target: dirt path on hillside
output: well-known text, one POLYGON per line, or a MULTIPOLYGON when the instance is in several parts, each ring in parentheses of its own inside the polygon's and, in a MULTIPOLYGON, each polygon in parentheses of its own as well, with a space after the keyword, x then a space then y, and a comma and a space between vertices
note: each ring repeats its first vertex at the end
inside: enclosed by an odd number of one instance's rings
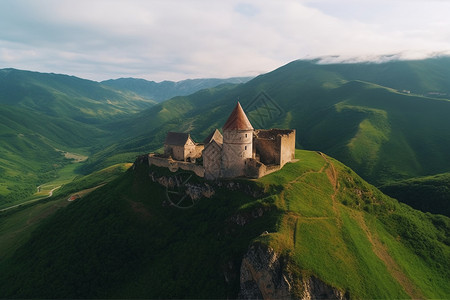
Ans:
MULTIPOLYGON (((384 246, 376 235, 372 234, 364 220, 363 213, 358 211, 353 211, 352 216, 358 223, 361 228, 365 233, 372 246, 372 248, 377 257, 381 259, 386 266, 389 272, 399 283, 404 289, 409 296, 415 299, 420 298, 424 298, 422 294, 402 271, 400 267, 390 255, 385 245, 384 246)), ((340 216, 340 212, 336 198, 339 189, 338 174, 332 162, 322 152, 318 152, 329 165, 329 167, 325 171, 331 184, 332 184, 335 193, 331 196, 333 201, 333 209, 336 214, 338 221, 338 226, 342 228, 342 220, 340 216)))
POLYGON ((57 189, 61 187, 62 186, 57 186, 59 187, 56 187, 51 190, 50 189, 49 195, 45 198, 49 198, 53 196, 53 192, 57 189))
POLYGON ((413 299, 423 299, 425 298, 421 293, 411 281, 403 272, 400 267, 396 262, 390 255, 386 247, 382 243, 377 236, 370 231, 364 219, 362 212, 352 211, 351 215, 358 223, 365 233, 369 241, 372 245, 372 248, 377 257, 381 259, 384 263, 388 271, 398 282, 403 288, 408 295, 413 299))
POLYGON ((49 194, 46 196, 28 201, 24 202, 8 207, 1 209, 0 208, 0 212, 1 212, 18 207, 24 205, 35 202, 52 197, 53 196, 53 192, 57 189, 61 187, 62 186, 58 186, 49 191, 49 194))
MULTIPOLYGON (((400 267, 391 256, 386 248, 379 239, 377 235, 372 233, 366 225, 362 211, 351 210, 351 216, 359 225, 366 235, 369 242, 371 243, 373 251, 377 256, 385 265, 388 271, 397 281, 411 298, 416 299, 422 299, 425 297, 422 294, 411 281, 403 272, 400 267)), ((321 220, 335 218, 337 221, 337 226, 341 229, 343 223, 339 207, 339 203, 336 198, 339 191, 338 173, 333 163, 324 153, 317 151, 317 153, 322 157, 325 162, 319 171, 309 171, 304 173, 287 184, 285 188, 290 188, 292 184, 298 183, 306 176, 312 173, 321 173, 325 172, 332 187, 334 192, 331 196, 333 209, 336 217, 304 217, 294 213, 289 213, 284 221, 293 229, 292 237, 290 241, 295 248, 298 223, 300 221, 306 221, 321 220)), ((284 191, 280 194, 283 205, 285 206, 284 191)), ((317 189, 317 187, 311 186, 311 188, 317 189)))
POLYGON ((78 192, 70 194, 67 200, 67 201, 71 202, 81 198, 85 196, 95 190, 107 184, 105 183, 103 183, 94 187, 78 191, 78 192), (73 199, 73 196, 79 196, 74 199, 71 200, 72 197, 73 199))
MULTIPOLYGON (((340 217, 340 212, 337 207, 336 197, 338 190, 337 172, 333 164, 327 158, 324 154, 318 151, 317 154, 323 158, 325 162, 323 166, 317 171, 312 170, 306 172, 302 174, 296 178, 288 182, 285 187, 288 189, 294 184, 300 182, 304 178, 309 175, 313 173, 323 173, 325 172, 333 188, 333 194, 331 195, 333 210, 335 213, 336 217, 323 216, 317 217, 305 217, 293 212, 289 212, 286 216, 285 222, 292 228, 292 236, 289 243, 292 243, 292 247, 295 248, 297 231, 298 224, 300 220, 309 221, 335 219, 339 228, 343 227, 342 226, 342 221, 340 217)), ((282 205, 286 208, 285 191, 282 191, 280 195, 280 200, 282 205)), ((319 188, 311 184, 307 184, 310 188, 316 190, 321 191, 319 188)))
POLYGON ((338 203, 336 199, 337 194, 339 190, 338 174, 334 165, 327 157, 324 153, 320 152, 317 153, 321 155, 321 156, 327 163, 329 167, 325 171, 328 178, 333 188, 334 192, 331 196, 332 202, 332 207, 334 212, 336 216, 338 227, 341 228, 342 226, 342 221, 339 208, 338 207, 338 203))

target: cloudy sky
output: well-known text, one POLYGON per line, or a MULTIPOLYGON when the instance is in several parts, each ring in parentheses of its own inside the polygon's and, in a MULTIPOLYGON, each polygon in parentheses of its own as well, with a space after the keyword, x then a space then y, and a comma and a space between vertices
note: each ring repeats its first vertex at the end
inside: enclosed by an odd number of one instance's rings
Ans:
POLYGON ((376 60, 385 55, 409 59, 420 58, 438 54, 450 54, 450 0, 317 0, 199 1, 103 0, 0 0, 0 68, 12 67, 20 69, 68 74, 97 81, 122 77, 137 77, 155 81, 213 77, 252 76, 267 72, 296 59, 309 59, 326 56, 326 61, 376 60))

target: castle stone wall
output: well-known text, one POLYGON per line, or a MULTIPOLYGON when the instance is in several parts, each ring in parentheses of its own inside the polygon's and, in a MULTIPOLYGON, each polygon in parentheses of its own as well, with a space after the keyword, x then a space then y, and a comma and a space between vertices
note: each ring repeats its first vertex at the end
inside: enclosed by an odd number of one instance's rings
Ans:
POLYGON ((164 148, 164 152, 166 157, 172 156, 173 159, 181 161, 184 161, 185 157, 185 151, 184 146, 169 145, 165 145, 164 148))
POLYGON ((246 160, 246 163, 245 176, 251 178, 260 178, 264 176, 279 170, 281 169, 281 165, 272 165, 268 166, 260 162, 255 159, 251 158, 246 160))
POLYGON ((201 145, 195 144, 188 144, 190 145, 186 145, 185 148, 184 153, 186 160, 190 158, 195 158, 193 159, 199 158, 202 156, 202 152, 204 148, 204 145, 200 144, 201 145))
POLYGON ((197 176, 202 177, 206 176, 205 175, 205 170, 203 166, 188 162, 173 160, 173 159, 155 156, 154 154, 149 154, 148 160, 149 162, 149 166, 154 165, 159 167, 163 167, 168 168, 171 172, 175 172, 179 170, 180 169, 194 172, 197 176))
POLYGON ((205 169, 205 178, 209 180, 216 179, 220 177, 221 165, 221 160, 222 146, 218 144, 214 141, 213 141, 207 145, 203 151, 203 165, 205 169))
POLYGON ((295 138, 296 132, 294 129, 289 131, 291 131, 291 132, 287 134, 279 135, 280 145, 280 161, 279 163, 281 167, 285 165, 286 163, 291 161, 295 159, 295 138))

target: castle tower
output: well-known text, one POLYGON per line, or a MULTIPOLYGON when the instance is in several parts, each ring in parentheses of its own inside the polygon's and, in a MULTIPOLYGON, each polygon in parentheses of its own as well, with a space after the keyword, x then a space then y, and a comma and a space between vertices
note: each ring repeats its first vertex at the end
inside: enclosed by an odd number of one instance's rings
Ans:
POLYGON ((245 176, 245 164, 247 158, 252 158, 253 148, 253 128, 242 108, 239 101, 223 127, 223 141, 222 154, 221 173, 221 177, 230 178, 232 177, 245 176))

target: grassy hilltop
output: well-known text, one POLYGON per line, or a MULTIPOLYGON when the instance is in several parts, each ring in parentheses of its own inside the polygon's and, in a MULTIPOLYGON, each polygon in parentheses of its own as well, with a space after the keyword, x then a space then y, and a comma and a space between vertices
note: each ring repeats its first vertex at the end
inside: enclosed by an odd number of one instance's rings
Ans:
MULTIPOLYGON (((39 297, 44 298, 217 298, 236 297, 239 291, 240 266, 243 257, 251 245, 262 245, 274 250, 285 263, 283 269, 293 277, 291 293, 299 296, 302 292, 301 279, 312 276, 353 298, 447 298, 450 294, 448 283, 450 279, 450 220, 446 217, 419 212, 386 196, 363 180, 350 169, 332 158, 317 152, 297 151, 298 162, 287 164, 282 170, 257 180, 224 180, 220 186, 215 185, 215 194, 210 198, 200 198, 190 209, 179 209, 168 204, 166 188, 152 181, 151 177, 186 176, 186 172, 172 173, 164 169, 147 166, 144 161, 103 187, 99 187, 88 195, 56 211, 47 212, 28 235, 14 231, 11 221, 29 223, 38 204, 1 215, 0 222, 1 237, 10 232, 10 243, 21 241, 15 249, 3 254, 0 263, 0 297, 13 298, 39 297)), ((203 185, 203 179, 191 177, 189 183, 203 185)), ((62 200, 53 199, 46 203, 57 205, 62 200)), ((86 185, 97 185, 91 181, 95 176, 85 180, 86 185)), ((84 188, 79 180, 75 190, 84 188)))

